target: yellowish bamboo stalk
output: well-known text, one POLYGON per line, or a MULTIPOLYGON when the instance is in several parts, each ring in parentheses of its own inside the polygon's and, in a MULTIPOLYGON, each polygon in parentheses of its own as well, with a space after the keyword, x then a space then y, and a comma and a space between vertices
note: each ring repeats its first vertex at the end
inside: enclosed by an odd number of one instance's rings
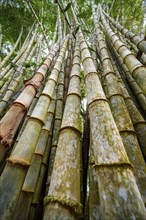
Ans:
MULTIPOLYGON (((46 151, 47 146, 47 142, 49 135, 50 134, 53 120, 55 107, 55 100, 52 100, 48 109, 46 120, 44 125, 40 133, 39 139, 36 146, 34 153, 32 158, 31 165, 28 170, 22 188, 16 207, 13 219, 28 219, 29 214, 30 210, 31 203, 36 190, 36 188, 37 182, 39 177, 42 164, 46 151)), ((43 177, 41 174, 41 178, 43 179, 43 177)), ((48 152, 47 156, 49 154, 49 150, 48 152)))
POLYGON ((54 162, 58 141, 59 131, 61 126, 63 111, 63 103, 64 85, 64 64, 62 67, 62 72, 61 70, 58 83, 57 94, 56 106, 55 115, 54 126, 52 134, 52 140, 50 156, 48 171, 46 185, 46 193, 48 193, 48 191, 50 183, 52 173, 54 162))

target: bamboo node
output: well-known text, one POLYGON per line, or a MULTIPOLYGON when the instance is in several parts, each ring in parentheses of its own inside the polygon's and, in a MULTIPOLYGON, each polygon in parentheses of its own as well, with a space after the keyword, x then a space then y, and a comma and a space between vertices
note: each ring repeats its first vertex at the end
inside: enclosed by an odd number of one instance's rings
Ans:
POLYGON ((30 163, 27 161, 23 159, 11 158, 11 157, 6 160, 11 163, 13 163, 11 164, 18 166, 16 165, 20 166, 19 165, 23 167, 27 167, 30 166, 30 163))
POLYGON ((99 164, 95 162, 92 166, 93 167, 95 167, 99 169, 103 167, 108 167, 106 168, 111 167, 129 167, 132 171, 134 167, 133 164, 124 162, 120 163, 116 163, 104 164, 101 163, 99 164))
POLYGON ((70 199, 64 198, 65 199, 58 198, 60 197, 46 196, 44 200, 44 204, 47 205, 49 203, 53 203, 57 202, 63 205, 69 206, 69 207, 73 209, 76 214, 82 214, 82 204, 70 199))

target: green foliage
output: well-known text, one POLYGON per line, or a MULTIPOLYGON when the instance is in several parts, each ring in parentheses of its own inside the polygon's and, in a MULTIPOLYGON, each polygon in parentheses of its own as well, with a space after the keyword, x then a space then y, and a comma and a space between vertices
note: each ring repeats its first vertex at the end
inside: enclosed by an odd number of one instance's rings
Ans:
POLYGON ((9 0, 5 1, 3 0, 1 1, 0 2, 0 10, 1 8, 0 15, 1 13, 0 19, 0 23, 2 26, 2 40, 3 44, 7 42, 9 42, 13 45, 16 41, 20 33, 22 25, 24 30, 23 32, 22 41, 23 42, 31 26, 34 21, 32 15, 26 6, 26 5, 25 1, 19 0, 9 0))
MULTIPOLYGON (((22 45, 32 25, 36 21, 25 0, 1 0, 0 3, 0 23, 2 26, 2 41, 3 49, 1 52, 2 59, 5 57, 9 47, 7 45, 11 44, 13 46, 17 39, 20 33, 22 25, 24 30, 21 41, 21 45, 22 45)), ((95 0, 95 4, 102 3, 103 7, 107 10, 114 19, 117 19, 119 15, 119 21, 121 24, 122 16, 122 7, 124 7, 125 27, 129 29, 133 26, 136 27, 137 32, 140 30, 143 17, 142 0, 131 0, 123 1, 124 3, 122 5, 122 1, 118 0, 112 1, 114 0, 95 0)), ((39 19, 45 28, 47 37, 52 40, 55 28, 55 24, 58 16, 57 13, 57 4, 52 0, 32 0, 31 3, 39 19)), ((77 2, 78 8, 78 12, 77 16, 79 20, 83 19, 87 26, 86 28, 81 21, 82 29, 85 34, 86 32, 86 36, 90 35, 90 34, 94 28, 93 25, 92 15, 91 4, 90 0, 78 0, 77 2)), ((64 7, 64 13, 69 15, 70 22, 72 22, 71 1, 65 0, 65 7, 61 0, 60 3, 63 9, 64 7)), ((74 28, 74 35, 79 31, 79 26, 74 28)), ((63 24, 64 17, 61 13, 62 22, 63 24)), ((38 32, 41 33, 41 29, 38 29, 38 32)), ((69 31, 68 26, 67 27, 67 31, 69 31)))

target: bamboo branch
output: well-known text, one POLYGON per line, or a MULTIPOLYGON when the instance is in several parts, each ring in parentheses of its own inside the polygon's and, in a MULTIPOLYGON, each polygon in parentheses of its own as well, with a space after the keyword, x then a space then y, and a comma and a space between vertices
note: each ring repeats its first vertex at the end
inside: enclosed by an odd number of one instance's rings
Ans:
POLYGON ((30 1, 31 0, 26 0, 27 3, 34 16, 36 19, 39 26, 41 30, 45 40, 48 47, 48 51, 50 48, 49 44, 45 31, 45 29, 41 22, 40 22, 38 17, 30 1))

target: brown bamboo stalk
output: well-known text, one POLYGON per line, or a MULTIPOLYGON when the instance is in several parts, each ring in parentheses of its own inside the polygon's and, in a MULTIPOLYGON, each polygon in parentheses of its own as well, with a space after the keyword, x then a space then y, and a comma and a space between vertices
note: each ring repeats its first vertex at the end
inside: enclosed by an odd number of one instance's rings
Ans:
POLYGON ((80 138, 81 136, 80 129, 80 74, 79 53, 80 55, 78 44, 76 44, 70 81, 68 94, 65 107, 61 128, 59 135, 59 138, 57 148, 50 185, 49 189, 48 194, 45 199, 45 206, 44 219, 52 219, 52 215, 54 219, 76 219, 81 212, 80 195, 80 138))
POLYGON ((41 83, 46 75, 48 70, 55 55, 57 51, 57 48, 55 48, 49 55, 47 58, 44 62, 36 72, 32 78, 27 81, 26 80, 25 87, 19 96, 14 102, 9 110, 6 114, 2 119, 0 123, 1 128, 2 128, 0 132, 1 143, 3 144, 3 148, 5 148, 8 146, 10 147, 12 143, 18 128, 21 122, 35 95, 38 88, 40 87, 41 83), (17 114, 13 114, 16 112, 17 112, 17 114), (20 114, 20 117, 17 116, 20 114))
POLYGON ((44 124, 47 112, 48 107, 50 103, 53 93, 55 87, 58 79, 58 77, 65 54, 67 42, 69 41, 67 37, 65 40, 54 67, 44 89, 41 94, 36 106, 32 113, 22 134, 15 148, 8 161, 2 174, 2 177, 0 183, 1 195, 1 199, 0 218, 12 218, 14 214, 15 209, 24 180, 28 169, 30 165, 35 148, 38 141, 39 136, 41 129, 44 124))

